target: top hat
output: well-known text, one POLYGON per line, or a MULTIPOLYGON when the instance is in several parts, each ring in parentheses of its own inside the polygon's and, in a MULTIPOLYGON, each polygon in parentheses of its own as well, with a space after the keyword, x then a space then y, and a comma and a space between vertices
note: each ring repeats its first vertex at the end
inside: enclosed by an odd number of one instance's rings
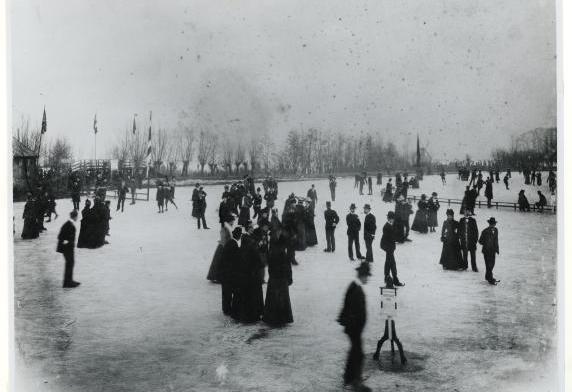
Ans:
POLYGON ((363 276, 371 276, 371 274, 369 262, 366 262, 364 261, 354 270, 358 271, 358 275, 363 276))
POLYGON ((451 215, 449 216, 454 216, 454 212, 453 209, 448 209, 446 210, 446 214, 447 216, 451 215))
POLYGON ((493 217, 490 218, 486 221, 490 224, 496 224, 497 222, 495 218, 493 217))
POLYGON ((363 208, 366 209, 371 210, 371 208, 370 204, 368 204, 366 203, 363 208))
POLYGON ((350 210, 355 209, 356 209, 356 205, 353 203, 351 203, 350 208, 350 210))

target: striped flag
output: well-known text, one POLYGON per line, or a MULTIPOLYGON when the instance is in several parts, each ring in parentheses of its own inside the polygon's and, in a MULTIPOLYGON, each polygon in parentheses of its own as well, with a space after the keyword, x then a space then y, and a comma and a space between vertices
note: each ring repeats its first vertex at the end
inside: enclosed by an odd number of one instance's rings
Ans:
POLYGON ((94 128, 94 132, 96 135, 98 131, 97 124, 97 118, 95 113, 94 119, 93 130, 94 128))
POLYGON ((133 122, 133 129, 132 127, 133 131, 133 134, 137 133, 136 132, 136 126, 135 117, 134 115, 133 122))
POLYGON ((43 134, 47 132, 47 123, 45 107, 44 107, 42 123, 41 132, 41 134, 43 134))

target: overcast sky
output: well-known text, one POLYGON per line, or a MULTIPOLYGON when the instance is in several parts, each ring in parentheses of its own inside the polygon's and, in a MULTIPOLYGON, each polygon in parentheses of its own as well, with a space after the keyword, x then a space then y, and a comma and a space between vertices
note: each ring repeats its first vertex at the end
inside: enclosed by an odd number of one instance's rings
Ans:
POLYGON ((373 0, 275 0, 271 1, 213 0, 118 1, 114 0, 11 0, 11 41, 13 122, 17 125, 23 115, 39 126, 44 105, 48 114, 48 137, 68 136, 78 157, 93 157, 93 115, 98 112, 98 154, 101 158, 121 132, 130 127, 136 112, 140 128, 146 123, 152 109, 154 127, 173 128, 207 123, 231 133, 267 131, 280 140, 289 129, 305 127, 348 132, 375 131, 401 148, 408 143, 413 152, 417 132, 435 159, 464 158, 466 152, 475 158, 487 158, 494 148, 508 146, 511 136, 534 128, 556 126, 556 53, 554 0, 477 0, 465 1, 373 0))

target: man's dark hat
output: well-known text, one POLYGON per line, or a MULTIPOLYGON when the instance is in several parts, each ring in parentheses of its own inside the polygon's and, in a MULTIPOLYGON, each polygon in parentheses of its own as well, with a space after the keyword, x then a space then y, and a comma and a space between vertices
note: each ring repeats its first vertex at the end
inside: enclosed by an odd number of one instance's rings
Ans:
POLYGON ((366 262, 364 261, 354 270, 358 271, 358 275, 363 276, 371 276, 370 267, 369 262, 366 262))
POLYGON ((497 222, 495 218, 493 217, 490 218, 486 221, 490 224, 496 224, 497 222))
POLYGON ((363 208, 366 209, 371 210, 371 208, 370 204, 365 204, 363 208))
POLYGON ((353 203, 351 203, 350 207, 350 211, 352 209, 356 209, 356 205, 353 203))
POLYGON ((435 197, 439 195, 435 192, 432 192, 432 196, 435 197))
POLYGON ((235 239, 241 236, 243 232, 243 230, 241 226, 237 226, 237 227, 233 229, 232 234, 233 238, 235 238, 235 239))
POLYGON ((453 209, 447 209, 446 211, 446 215, 449 215, 454 216, 454 212, 453 209))
POLYGON ((395 217, 395 212, 393 211, 389 211, 387 214, 387 218, 390 219, 394 219, 395 217))
POLYGON ((326 206, 331 206, 331 201, 326 201, 326 206))

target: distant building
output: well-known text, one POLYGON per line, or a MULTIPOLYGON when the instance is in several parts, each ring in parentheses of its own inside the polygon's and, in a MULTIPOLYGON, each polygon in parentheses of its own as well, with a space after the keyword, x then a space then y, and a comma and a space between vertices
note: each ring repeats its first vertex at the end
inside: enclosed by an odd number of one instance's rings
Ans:
POLYGON ((15 191, 19 189, 23 190, 27 189, 29 182, 37 174, 38 154, 30 149, 16 138, 14 136, 12 140, 13 160, 13 186, 15 191))

